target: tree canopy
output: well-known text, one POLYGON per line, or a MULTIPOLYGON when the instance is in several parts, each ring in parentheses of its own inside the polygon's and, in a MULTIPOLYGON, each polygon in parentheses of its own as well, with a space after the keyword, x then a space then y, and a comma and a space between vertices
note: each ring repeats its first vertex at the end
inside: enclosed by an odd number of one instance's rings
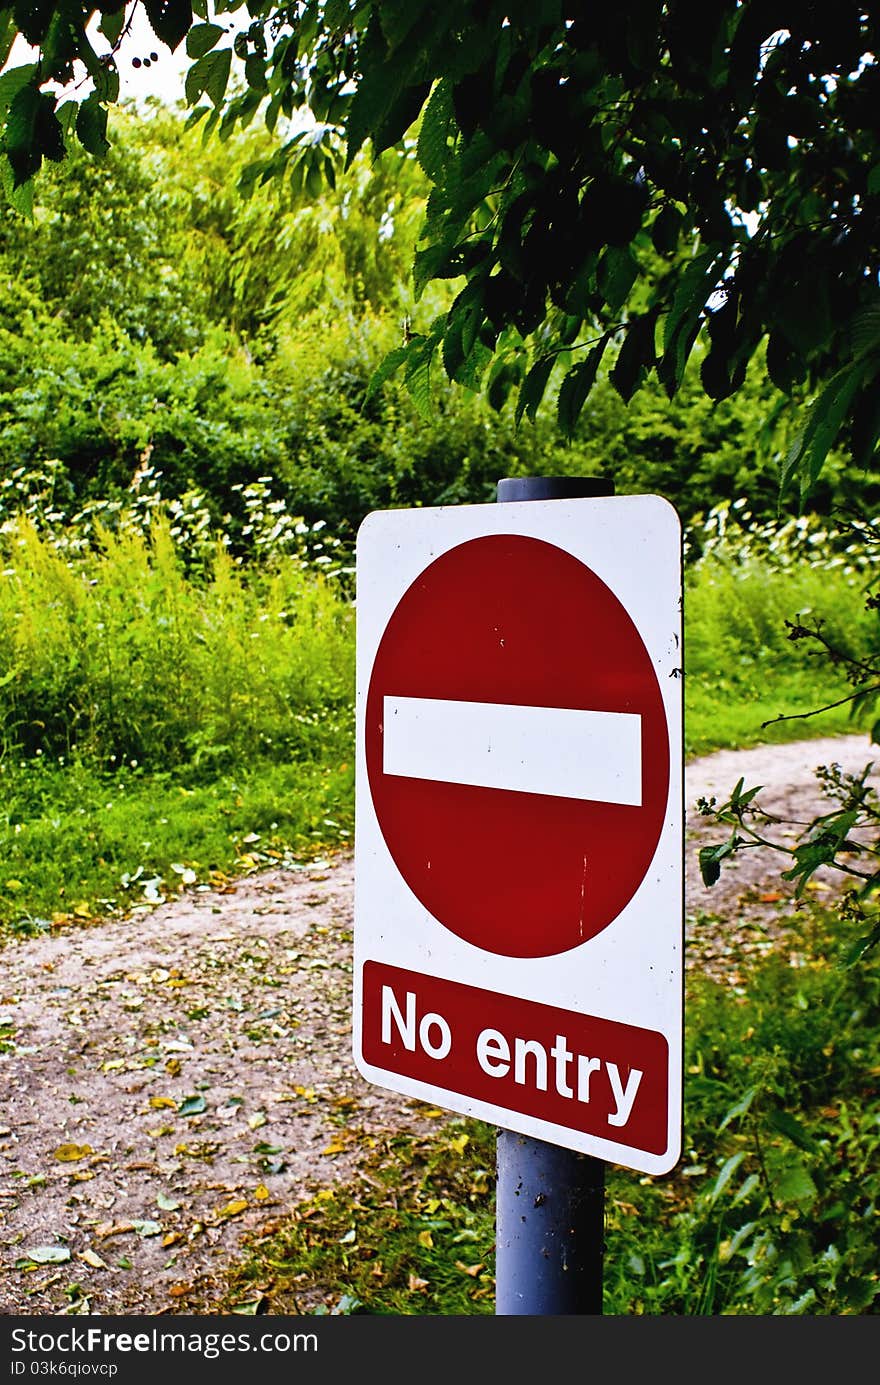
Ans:
MULTIPOLYGON (((844 444, 859 467, 870 467, 880 440, 880 146, 880 12, 856 0, 636 0, 616 8, 572 0, 359 0, 300 0, 290 5, 232 0, 139 0, 159 41, 191 58, 185 89, 191 122, 224 138, 259 115, 278 139, 242 176, 243 190, 275 176, 313 187, 368 146, 374 156, 406 140, 432 185, 412 269, 416 296, 433 280, 451 281, 444 310, 406 326, 403 343, 386 356, 373 385, 400 369, 415 400, 428 400, 432 368, 500 403, 515 391, 517 417, 534 417, 556 367, 559 422, 570 434, 606 359, 612 385, 625 403, 654 375, 671 399, 680 388, 691 354, 699 354, 702 389, 715 402, 737 393, 758 353, 775 387, 804 413, 781 469, 809 492, 833 443, 844 444)), ((1 179, 11 200, 26 211, 29 184, 45 159, 60 161, 76 141, 96 156, 108 148, 107 109, 119 96, 119 67, 132 11, 119 0, 94 7, 86 0, 21 0, 0 10, 1 179), (26 63, 9 61, 18 35, 34 48, 26 63)))

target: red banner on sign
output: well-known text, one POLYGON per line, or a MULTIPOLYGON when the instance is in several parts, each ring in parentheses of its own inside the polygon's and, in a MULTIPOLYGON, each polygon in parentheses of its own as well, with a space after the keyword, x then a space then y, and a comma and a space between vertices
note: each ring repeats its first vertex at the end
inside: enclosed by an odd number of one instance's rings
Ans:
POLYGON ((544 1121, 658 1155, 667 1150, 669 1048, 665 1037, 660 1033, 369 961, 363 968, 363 1060, 374 1067, 544 1121))

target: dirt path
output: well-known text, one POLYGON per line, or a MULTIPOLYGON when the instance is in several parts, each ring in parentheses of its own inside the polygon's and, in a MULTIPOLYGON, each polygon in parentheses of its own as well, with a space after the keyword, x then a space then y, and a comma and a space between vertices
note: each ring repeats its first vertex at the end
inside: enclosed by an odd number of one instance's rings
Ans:
MULTIPOLYGON (((268 1226, 313 1191, 357 1178, 361 1158, 389 1133, 430 1128, 429 1108, 363 1082, 350 1059, 350 986, 353 890, 353 860, 345 856, 301 870, 260 873, 220 893, 199 889, 130 919, 7 946, 0 957, 0 1314, 114 1314, 209 1313, 211 1278, 238 1255, 241 1236, 268 1226)), ((858 770, 872 758, 866 737, 860 736, 723 753, 693 762, 687 769, 686 917, 688 966, 736 980, 738 958, 747 950, 770 947, 791 910, 791 887, 783 887, 768 853, 754 853, 734 863, 711 890, 702 885, 697 867, 697 846, 720 837, 693 810, 698 796, 725 795, 739 777, 765 785, 765 807, 803 822, 818 810, 815 766, 833 762, 858 770)))

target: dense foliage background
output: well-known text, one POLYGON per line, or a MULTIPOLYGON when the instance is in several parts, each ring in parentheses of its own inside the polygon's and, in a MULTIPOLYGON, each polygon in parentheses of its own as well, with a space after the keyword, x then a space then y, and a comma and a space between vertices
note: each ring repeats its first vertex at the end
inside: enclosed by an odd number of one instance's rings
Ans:
MULTIPOLYGON (((753 515, 775 515, 779 497, 778 465, 791 423, 775 416, 774 391, 757 363, 739 394, 715 404, 701 391, 696 360, 671 404, 659 383, 645 385, 625 408, 604 372, 570 440, 557 428, 552 394, 533 420, 516 421, 513 403, 467 392, 434 372, 432 405, 424 412, 399 384, 368 394, 369 380, 384 353, 439 306, 447 286, 438 284, 414 304, 409 267, 429 187, 411 149, 388 150, 374 165, 363 155, 333 188, 318 193, 272 181, 243 199, 236 189, 243 172, 272 146, 266 132, 246 131, 221 144, 183 131, 183 119, 156 104, 148 118, 117 117, 115 144, 104 162, 73 152, 74 165, 41 173, 32 223, 8 206, 0 210, 0 283, 6 308, 0 330, 0 467, 6 503, 48 486, 49 512, 72 517, 86 504, 154 494, 189 505, 195 496, 242 554, 256 543, 247 504, 248 487, 263 485, 290 516, 323 522, 349 545, 361 519, 373 507, 492 500, 498 477, 520 473, 611 475, 619 491, 659 491, 676 503, 686 523, 721 499, 748 494, 753 515)), ((877 483, 836 456, 809 500, 812 511, 826 512, 874 502, 877 483)))

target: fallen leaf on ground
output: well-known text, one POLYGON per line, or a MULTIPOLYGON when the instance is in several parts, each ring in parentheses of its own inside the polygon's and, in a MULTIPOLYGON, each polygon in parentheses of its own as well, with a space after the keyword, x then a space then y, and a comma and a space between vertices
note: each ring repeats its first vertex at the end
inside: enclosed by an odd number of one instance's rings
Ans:
POLYGON ((238 1215, 248 1208, 248 1202, 243 1199, 238 1199, 232 1201, 217 1211, 217 1216, 224 1219, 238 1215))
POLYGON ((266 1301, 265 1296, 261 1295, 258 1299, 244 1301, 231 1305, 231 1312, 238 1315, 257 1315, 266 1301))
POLYGON ((111 1222, 99 1223, 95 1228, 95 1235, 100 1239, 106 1239, 113 1236, 131 1233, 134 1229, 132 1222, 128 1221, 115 1223, 111 1222))
POLYGON ((184 1116, 188 1116, 203 1113, 206 1109, 206 1102, 204 1097, 200 1095, 189 1095, 177 1106, 178 1114, 184 1116))
POLYGON ((132 1229, 136 1231, 139 1236, 144 1237, 150 1237, 161 1233, 162 1227, 160 1223, 151 1219, 137 1219, 132 1222, 132 1229))
POLYGON ((26 1252, 29 1259, 38 1264, 54 1264, 68 1262, 71 1258, 71 1253, 68 1247, 54 1245, 45 1245, 29 1248, 26 1252))
POLYGON ((94 1153, 93 1148, 87 1144, 81 1145, 73 1143, 66 1143, 57 1147, 53 1152, 54 1158, 62 1162, 74 1162, 85 1158, 94 1153))

